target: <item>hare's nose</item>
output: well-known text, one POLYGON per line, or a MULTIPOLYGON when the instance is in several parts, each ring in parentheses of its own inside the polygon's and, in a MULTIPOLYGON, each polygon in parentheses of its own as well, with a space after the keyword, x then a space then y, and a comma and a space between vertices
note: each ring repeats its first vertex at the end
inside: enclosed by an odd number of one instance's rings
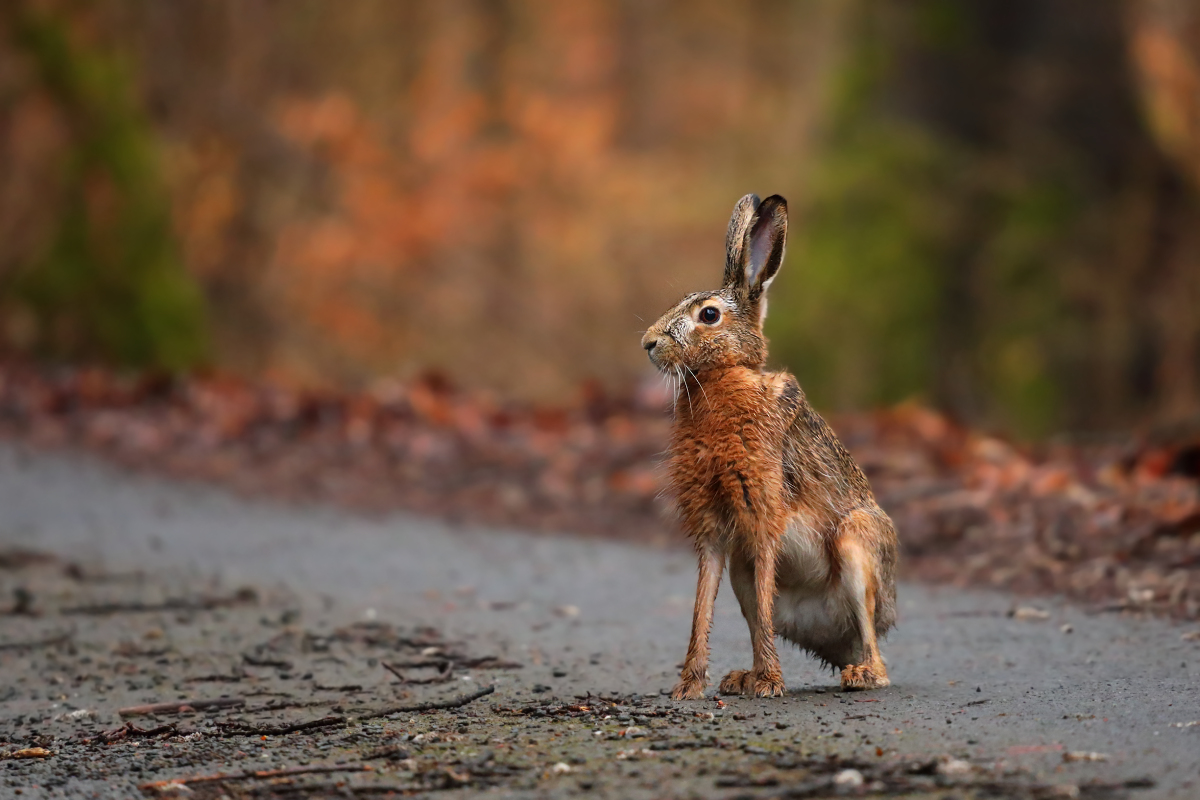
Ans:
POLYGON ((658 339, 651 339, 643 341, 643 347, 648 353, 652 352, 658 343, 658 339))

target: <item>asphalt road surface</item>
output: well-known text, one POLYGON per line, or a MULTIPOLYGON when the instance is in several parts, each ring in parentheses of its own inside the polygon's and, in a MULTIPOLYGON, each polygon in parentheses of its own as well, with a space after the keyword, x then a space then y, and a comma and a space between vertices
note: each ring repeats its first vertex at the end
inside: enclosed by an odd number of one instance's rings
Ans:
MULTIPOLYGON (((496 797, 805 797, 907 792, 927 797, 1200 797, 1200 641, 1171 621, 1095 613, 1060 602, 913 585, 899 587, 900 625, 884 645, 893 686, 873 693, 839 693, 836 676, 798 652, 780 648, 788 697, 675 703, 666 697, 686 647, 695 574, 690 553, 599 541, 458 528, 406 515, 370 520, 327 508, 297 508, 247 502, 213 489, 130 475, 83 457, 27 453, 5 445, 0 453, 0 569, 0 797, 263 797, 380 796, 387 791, 455 798, 485 790, 496 797), (460 700, 493 685, 496 691, 447 710, 409 710, 420 703, 460 700), (128 707, 166 701, 184 706, 135 715, 128 707)), ((713 635, 712 681, 750 661, 748 634, 727 586, 722 587, 713 635)))

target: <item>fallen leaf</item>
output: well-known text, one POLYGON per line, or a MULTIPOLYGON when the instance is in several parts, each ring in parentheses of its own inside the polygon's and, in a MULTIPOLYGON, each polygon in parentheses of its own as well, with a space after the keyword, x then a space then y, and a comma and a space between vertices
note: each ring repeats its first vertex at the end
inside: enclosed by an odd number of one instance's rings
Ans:
POLYGON ((1006 751, 1008 755, 1013 756, 1052 752, 1063 751, 1063 745, 1059 744, 1050 744, 1048 745, 1035 745, 1015 746, 1009 747, 1006 751))
POLYGON ((14 759, 45 758, 53 755, 53 752, 47 749, 39 747, 31 747, 18 750, 7 754, 5 758, 14 759))

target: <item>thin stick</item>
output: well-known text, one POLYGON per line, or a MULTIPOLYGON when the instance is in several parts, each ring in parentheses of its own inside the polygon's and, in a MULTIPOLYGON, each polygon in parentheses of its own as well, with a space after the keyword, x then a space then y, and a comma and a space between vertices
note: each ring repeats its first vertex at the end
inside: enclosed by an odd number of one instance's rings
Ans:
POLYGON ((8 642, 0 643, 0 651, 7 650, 32 649, 60 644, 70 640, 73 635, 73 632, 65 632, 42 640, 8 642))
POLYGON ((196 599, 176 598, 169 598, 164 601, 155 603, 135 602, 122 603, 118 602, 69 607, 61 609, 60 613, 67 615, 101 615, 121 613, 133 613, 171 611, 196 611, 211 610, 255 603, 258 598, 251 592, 241 591, 229 596, 219 597, 204 597, 196 599))
POLYGON ((227 708, 244 706, 246 701, 242 698, 217 698, 215 699, 203 699, 151 704, 127 707, 118 710, 118 714, 123 717, 147 715, 165 713, 182 713, 212 708, 227 708))
POLYGON ((347 720, 345 716, 329 716, 314 720, 276 727, 254 726, 218 723, 218 727, 223 735, 281 735, 345 724, 347 720))
POLYGON ((473 658, 453 658, 433 659, 393 662, 392 666, 401 669, 416 669, 435 668, 443 670, 450 666, 465 669, 523 669, 523 664, 515 662, 501 660, 498 656, 482 656, 473 658))
POLYGON ((160 781, 144 784, 138 788, 144 791, 163 790, 175 785, 185 785, 240 780, 268 779, 307 774, 324 774, 340 772, 361 772, 374 771, 370 765, 356 764, 337 764, 322 766, 299 766, 271 770, 247 771, 236 773, 221 773, 160 781))
POLYGON ((87 742, 98 741, 109 744, 129 738, 150 738, 167 733, 175 734, 178 730, 174 724, 168 724, 149 729, 141 729, 131 723, 127 722, 121 727, 113 730, 103 732, 87 742))
POLYGON ((384 662, 380 662, 382 666, 399 679, 399 684, 412 686, 417 685, 431 685, 450 682, 454 679, 453 673, 450 667, 450 662, 442 662, 439 668, 439 674, 433 677, 421 679, 407 678, 394 666, 384 662))
POLYGON ((292 662, 282 659, 260 658, 249 654, 243 653, 242 658, 245 663, 252 666, 265 667, 273 667, 283 669, 291 669, 293 666, 292 662))
POLYGON ((461 696, 453 700, 396 707, 370 712, 357 717, 362 720, 373 719, 399 713, 410 713, 458 708, 466 705, 484 696, 491 694, 495 691, 495 685, 490 685, 470 694, 461 696))

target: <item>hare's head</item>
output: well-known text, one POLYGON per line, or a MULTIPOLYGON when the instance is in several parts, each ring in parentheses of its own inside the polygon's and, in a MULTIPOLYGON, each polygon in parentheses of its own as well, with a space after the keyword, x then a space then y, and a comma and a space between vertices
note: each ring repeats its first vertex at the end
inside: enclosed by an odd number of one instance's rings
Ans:
POLYGON ((661 317, 647 332, 641 341, 651 360, 660 371, 679 374, 686 370, 696 373, 717 367, 742 366, 759 369, 766 360, 766 343, 761 329, 767 308, 766 291, 783 261, 787 221, 786 200, 776 194, 762 201, 754 194, 742 198, 735 207, 727 230, 724 281, 720 290, 691 293, 661 317))

